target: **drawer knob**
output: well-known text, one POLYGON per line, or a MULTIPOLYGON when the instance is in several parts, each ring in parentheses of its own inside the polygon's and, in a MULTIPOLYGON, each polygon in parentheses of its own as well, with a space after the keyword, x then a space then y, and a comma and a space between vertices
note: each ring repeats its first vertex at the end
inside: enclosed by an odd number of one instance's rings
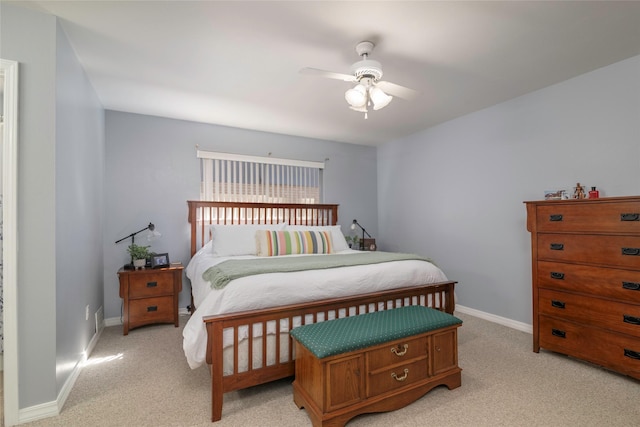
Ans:
POLYGON ((640 290, 640 283, 634 282, 627 282, 623 281, 622 284, 623 289, 630 290, 640 290))
POLYGON ((558 329, 552 329, 552 335, 558 337, 562 338, 566 338, 566 332, 558 329))
POLYGON ((565 303, 561 301, 556 300, 552 300, 551 303, 552 307, 563 309, 565 309, 565 303))
POLYGON ((640 360, 640 352, 631 350, 629 349, 624 349, 624 356, 628 357, 633 359, 640 360))
POLYGON ((400 345, 400 344, 396 347, 391 348, 391 352, 398 356, 404 356, 407 352, 408 348, 408 344, 400 345))
POLYGON ((638 213, 621 213, 620 216, 620 221, 640 221, 640 214, 638 213))
POLYGON ((560 272, 551 272, 550 275, 552 279, 563 280, 565 276, 565 274, 560 272))
POLYGON ((564 248, 564 244, 560 243, 551 243, 550 245, 550 249, 553 250, 563 250, 564 248))
POLYGON ((147 308, 147 312, 156 312, 158 309, 158 307, 156 306, 148 306, 147 308))
POLYGON ((635 256, 636 256, 640 255, 640 248, 624 248, 623 246, 622 251, 622 255, 635 256))
POLYGON ((640 325, 640 317, 638 317, 627 315, 623 315, 623 321, 624 323, 628 323, 634 325, 640 325))
POLYGON ((391 373, 391 377, 400 382, 404 381, 407 379, 409 370, 406 367, 403 372, 404 372, 404 375, 402 376, 397 376, 395 372, 393 372, 391 373))
POLYGON ((155 281, 153 282, 147 282, 146 286, 149 288, 150 287, 157 287, 157 282, 155 281))
POLYGON ((549 219, 551 222, 555 222, 562 221, 563 219, 563 215, 561 214, 551 214, 549 218, 549 219))

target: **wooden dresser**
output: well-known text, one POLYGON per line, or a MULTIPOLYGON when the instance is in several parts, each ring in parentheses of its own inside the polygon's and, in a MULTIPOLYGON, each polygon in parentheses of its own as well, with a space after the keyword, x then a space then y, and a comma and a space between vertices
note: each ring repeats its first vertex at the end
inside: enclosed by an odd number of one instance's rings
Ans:
POLYGON ((118 273, 120 284, 120 296, 123 300, 123 335, 127 335, 130 329, 144 325, 159 323, 174 323, 175 327, 179 327, 178 306, 179 294, 182 288, 182 279, 183 265, 172 265, 171 267, 156 269, 128 270, 121 269, 118 273))
POLYGON ((635 378, 640 379, 640 197, 616 197, 612 198, 525 202, 527 209, 527 228, 531 233, 533 304, 533 351, 537 352, 542 348, 579 358, 635 378))

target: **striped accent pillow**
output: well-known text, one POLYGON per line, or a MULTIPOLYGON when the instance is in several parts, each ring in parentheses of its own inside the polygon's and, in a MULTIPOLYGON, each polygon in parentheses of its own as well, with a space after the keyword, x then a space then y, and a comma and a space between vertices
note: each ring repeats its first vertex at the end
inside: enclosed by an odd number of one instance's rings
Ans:
POLYGON ((298 254, 327 254, 332 253, 332 246, 331 233, 328 231, 288 231, 258 230, 256 234, 257 252, 258 256, 276 256, 298 254))

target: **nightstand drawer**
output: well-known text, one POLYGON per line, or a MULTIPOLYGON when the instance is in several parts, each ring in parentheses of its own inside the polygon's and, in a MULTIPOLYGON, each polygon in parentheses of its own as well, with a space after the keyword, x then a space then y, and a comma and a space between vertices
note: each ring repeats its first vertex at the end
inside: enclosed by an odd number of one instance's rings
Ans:
POLYGON ((174 280, 171 274, 156 272, 133 274, 129 276, 129 298, 144 298, 154 296, 169 294, 173 293, 174 280))
POLYGON ((162 322, 164 321, 174 323, 173 308, 173 302, 174 300, 172 296, 165 296, 163 297, 159 297, 131 300, 129 307, 129 320, 132 325, 136 324, 162 322))

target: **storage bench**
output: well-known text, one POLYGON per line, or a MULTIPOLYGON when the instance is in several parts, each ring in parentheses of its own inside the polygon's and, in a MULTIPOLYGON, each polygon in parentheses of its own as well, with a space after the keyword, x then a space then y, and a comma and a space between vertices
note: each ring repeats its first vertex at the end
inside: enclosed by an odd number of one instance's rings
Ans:
POLYGON ((305 408, 314 426, 342 426, 358 414, 389 411, 401 408, 413 402, 438 385, 445 385, 450 389, 461 386, 461 370, 458 366, 457 353, 457 328, 463 323, 460 319, 441 311, 421 306, 404 307, 343 318, 297 327, 290 331, 295 343, 295 379, 293 383, 294 402, 300 408, 305 408))

